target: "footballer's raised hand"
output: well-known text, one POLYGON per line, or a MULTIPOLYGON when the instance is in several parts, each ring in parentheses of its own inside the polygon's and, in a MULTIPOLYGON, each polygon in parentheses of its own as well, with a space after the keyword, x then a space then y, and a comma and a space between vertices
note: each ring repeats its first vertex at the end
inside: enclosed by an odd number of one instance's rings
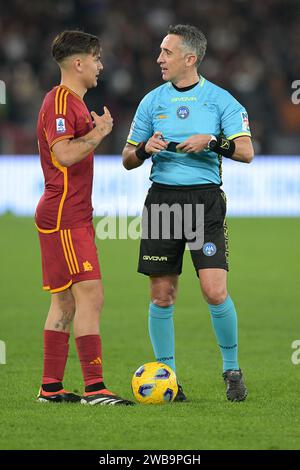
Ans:
POLYGON ((158 131, 156 131, 153 135, 147 142, 145 146, 145 151, 150 154, 159 152, 167 148, 168 144, 164 139, 162 135, 162 132, 158 131))
POLYGON ((100 116, 97 113, 93 111, 92 110, 91 115, 93 119, 95 124, 95 128, 100 131, 100 133, 104 136, 108 135, 111 131, 113 126, 113 120, 111 115, 108 109, 104 105, 104 114, 100 116))
POLYGON ((183 142, 176 146, 176 148, 184 152, 189 153, 196 153, 200 152, 206 148, 211 138, 211 134, 196 134, 198 135, 193 135, 191 136, 183 142))

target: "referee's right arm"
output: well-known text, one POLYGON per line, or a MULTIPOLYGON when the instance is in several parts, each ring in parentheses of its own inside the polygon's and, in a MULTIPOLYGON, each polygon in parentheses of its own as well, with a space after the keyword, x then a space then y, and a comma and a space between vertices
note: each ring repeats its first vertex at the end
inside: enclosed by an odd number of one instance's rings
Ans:
POLYGON ((146 159, 150 158, 153 153, 156 153, 168 147, 168 143, 162 139, 162 133, 158 131, 146 142, 142 142, 137 145, 134 145, 128 142, 126 144, 124 148, 122 153, 123 159, 123 166, 128 170, 136 168, 142 165, 146 159))
POLYGON ((139 159, 136 154, 137 146, 134 145, 129 143, 126 143, 122 153, 123 161, 123 165, 125 169, 130 170, 136 168, 140 166, 144 163, 144 160, 139 159))

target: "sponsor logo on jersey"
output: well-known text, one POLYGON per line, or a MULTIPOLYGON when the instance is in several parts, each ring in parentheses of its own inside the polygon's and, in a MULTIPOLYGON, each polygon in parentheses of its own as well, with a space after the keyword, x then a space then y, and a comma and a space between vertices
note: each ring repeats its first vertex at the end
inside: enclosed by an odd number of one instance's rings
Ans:
POLYGON ((63 118, 57 118, 56 121, 56 130, 58 133, 62 133, 66 132, 65 121, 65 119, 63 118))
POLYGON ((188 118, 190 111, 189 113, 189 108, 185 106, 180 106, 177 110, 177 115, 180 119, 184 119, 188 118))
POLYGON ((198 98, 193 96, 191 97, 175 97, 171 98, 171 102, 182 102, 195 101, 199 101, 196 99, 198 98))
POLYGON ((203 245, 203 251, 204 255, 209 256, 214 256, 217 251, 216 245, 215 244, 211 242, 208 242, 203 245))

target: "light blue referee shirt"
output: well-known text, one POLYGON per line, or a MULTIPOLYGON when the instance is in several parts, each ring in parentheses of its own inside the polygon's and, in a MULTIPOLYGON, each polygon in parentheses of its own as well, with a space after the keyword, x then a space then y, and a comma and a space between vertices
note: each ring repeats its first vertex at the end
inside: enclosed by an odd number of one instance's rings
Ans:
MULTIPOLYGON (((247 112, 243 106, 227 91, 201 77, 199 83, 187 91, 179 91, 169 82, 162 85, 149 92, 140 102, 133 120, 127 142, 137 146, 141 141, 146 142, 157 131, 161 131, 165 141, 182 142, 194 134, 211 134, 217 136, 222 134, 229 139, 241 136, 251 136, 247 112)), ((221 166, 222 158, 215 153, 205 149, 204 151, 197 153, 186 153, 163 150, 152 155, 152 168, 150 178, 153 182, 169 185, 195 185, 212 183, 221 184, 221 166)))

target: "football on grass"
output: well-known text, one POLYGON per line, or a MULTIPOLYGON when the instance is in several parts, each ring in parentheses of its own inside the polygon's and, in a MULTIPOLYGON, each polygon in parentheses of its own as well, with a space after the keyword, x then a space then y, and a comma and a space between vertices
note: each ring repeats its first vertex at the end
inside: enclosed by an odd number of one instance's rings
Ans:
POLYGON ((175 373, 170 367, 165 364, 158 362, 150 362, 139 367, 134 374, 132 380, 132 391, 135 398, 138 402, 145 404, 166 404, 172 402, 177 395, 178 387, 175 373))

